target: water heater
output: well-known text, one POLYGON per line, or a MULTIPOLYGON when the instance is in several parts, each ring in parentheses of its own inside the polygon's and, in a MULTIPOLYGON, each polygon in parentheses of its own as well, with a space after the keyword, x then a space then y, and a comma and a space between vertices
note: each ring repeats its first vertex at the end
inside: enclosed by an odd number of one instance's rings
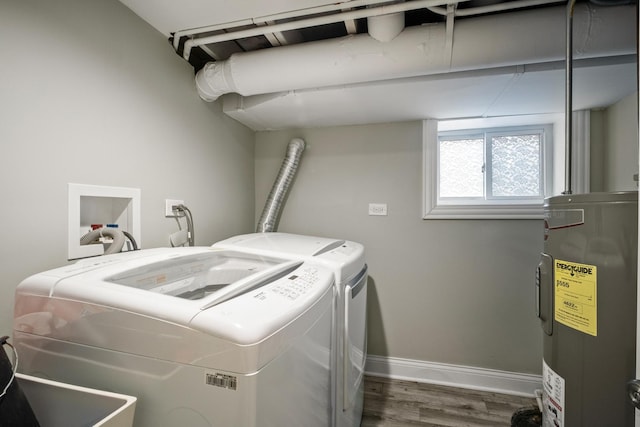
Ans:
POLYGON ((636 330, 637 241, 638 231, 637 192, 617 192, 557 196, 546 199, 544 207, 545 219, 544 252, 537 270, 536 284, 537 300, 537 312, 543 331, 543 425, 551 427, 600 427, 605 426, 634 427, 634 407, 628 399, 627 383, 635 377, 636 330))

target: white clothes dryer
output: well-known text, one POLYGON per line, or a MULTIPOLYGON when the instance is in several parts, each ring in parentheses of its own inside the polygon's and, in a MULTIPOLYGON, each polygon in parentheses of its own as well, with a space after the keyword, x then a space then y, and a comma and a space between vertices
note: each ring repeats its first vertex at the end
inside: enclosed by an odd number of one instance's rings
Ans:
POLYGON ((266 256, 277 257, 304 262, 309 265, 316 265, 330 270, 335 274, 336 298, 332 353, 332 399, 333 425, 337 427, 359 427, 362 418, 364 395, 364 375, 367 352, 367 333, 366 322, 367 286, 368 273, 363 245, 350 241, 319 237, 276 232, 240 235, 215 243, 213 247, 266 256))
POLYGON ((134 425, 147 427, 274 426, 330 426, 331 372, 331 329, 334 295, 334 273, 319 265, 279 258, 207 248, 191 248, 141 250, 89 259, 29 277, 17 287, 14 320, 14 344, 20 357, 19 372, 65 382, 132 395, 138 398, 134 425))

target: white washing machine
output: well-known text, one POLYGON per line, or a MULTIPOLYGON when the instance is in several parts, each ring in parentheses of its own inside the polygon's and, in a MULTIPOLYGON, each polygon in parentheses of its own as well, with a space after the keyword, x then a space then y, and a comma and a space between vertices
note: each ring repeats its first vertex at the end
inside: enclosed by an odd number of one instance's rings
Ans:
POLYGON ((213 247, 266 256, 277 257, 301 261, 331 270, 335 274, 336 298, 332 353, 332 406, 333 418, 332 425, 339 427, 359 427, 362 417, 364 394, 364 373, 367 351, 366 307, 367 295, 367 267, 365 261, 364 247, 358 243, 349 241, 318 237, 275 232, 239 235, 214 244, 213 247))
POLYGON ((132 395, 138 397, 134 425, 147 427, 328 426, 331 422, 331 331, 334 295, 333 272, 321 266, 280 258, 206 248, 163 248, 116 254, 86 260, 29 277, 17 287, 14 320, 14 343, 19 355, 19 371, 26 374, 132 395))

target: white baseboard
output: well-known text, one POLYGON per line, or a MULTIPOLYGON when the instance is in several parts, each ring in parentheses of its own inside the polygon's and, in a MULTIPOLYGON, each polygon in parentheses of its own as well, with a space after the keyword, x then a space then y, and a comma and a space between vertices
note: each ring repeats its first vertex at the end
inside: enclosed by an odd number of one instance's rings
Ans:
POLYGON ((496 370, 438 363, 406 359, 368 355, 365 370, 366 375, 443 385, 471 389, 503 393, 522 396, 533 397, 536 389, 542 389, 542 380, 540 375, 517 373, 496 370))

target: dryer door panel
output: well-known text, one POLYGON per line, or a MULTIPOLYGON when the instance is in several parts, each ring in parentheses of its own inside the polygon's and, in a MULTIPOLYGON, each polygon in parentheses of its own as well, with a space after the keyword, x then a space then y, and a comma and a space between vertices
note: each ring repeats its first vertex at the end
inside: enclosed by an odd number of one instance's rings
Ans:
POLYGON ((357 404, 358 396, 363 383, 367 349, 366 311, 367 291, 367 272, 365 268, 358 276, 355 281, 345 286, 345 305, 344 309, 345 319, 344 331, 343 386, 343 411, 349 410, 357 404))

